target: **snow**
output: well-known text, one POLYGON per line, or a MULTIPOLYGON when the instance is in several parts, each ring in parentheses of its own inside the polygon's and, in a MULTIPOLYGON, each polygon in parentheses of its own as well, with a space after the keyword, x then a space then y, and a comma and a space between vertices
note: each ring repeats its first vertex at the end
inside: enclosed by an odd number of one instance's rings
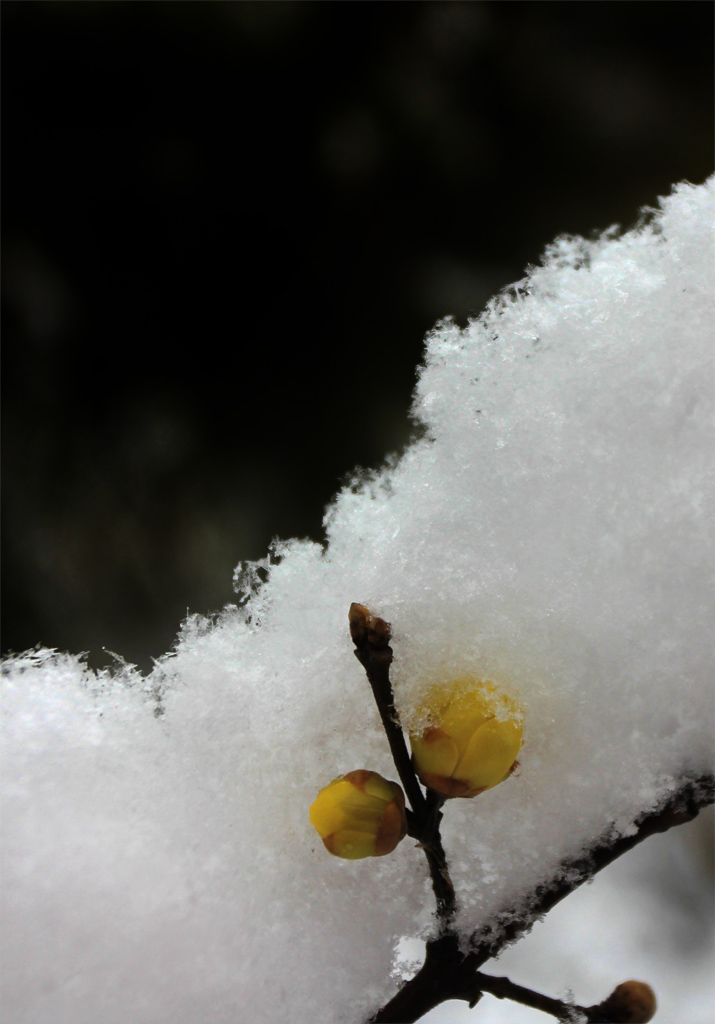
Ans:
POLYGON ((357 600, 393 623, 395 697, 405 726, 419 726, 420 707, 433 684, 467 676, 489 680, 525 710, 519 772, 474 800, 450 802, 442 834, 459 898, 462 935, 497 921, 499 909, 525 900, 533 887, 609 830, 626 834, 637 813, 656 807, 683 778, 709 770, 712 763, 712 594, 713 246, 714 180, 700 187, 682 183, 637 230, 591 240, 560 238, 537 267, 463 330, 447 320, 430 335, 413 410, 421 433, 402 457, 346 487, 326 513, 327 546, 304 541, 279 542, 259 565, 238 567, 244 600, 214 620, 193 617, 184 624, 176 646, 145 679, 128 665, 114 672, 91 673, 80 658, 43 650, 6 660, 3 681, 3 1014, 14 1024, 229 1021, 332 1024, 358 1020, 395 991, 389 968, 399 939, 430 934, 433 904, 424 858, 407 838, 390 857, 345 863, 327 854, 307 818, 317 791, 337 775, 363 767, 396 778, 369 689, 348 639, 347 610, 357 600))

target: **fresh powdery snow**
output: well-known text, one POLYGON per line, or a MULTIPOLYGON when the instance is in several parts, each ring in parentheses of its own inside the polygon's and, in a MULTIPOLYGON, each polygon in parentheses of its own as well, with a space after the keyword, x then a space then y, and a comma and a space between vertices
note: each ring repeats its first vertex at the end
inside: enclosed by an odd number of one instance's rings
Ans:
POLYGON ((355 1024, 395 991, 391 968, 400 939, 429 935, 434 904, 423 854, 408 837, 390 857, 348 862, 330 856, 307 820, 316 791, 337 775, 364 767, 397 778, 363 672, 353 655, 347 627, 348 605, 358 600, 393 624, 395 697, 404 725, 419 724, 419 704, 433 683, 471 675, 495 683, 524 709, 524 743, 515 775, 475 799, 448 803, 442 833, 459 899, 462 934, 491 923, 498 930, 500 908, 518 904, 563 862, 610 832, 627 834, 637 813, 656 807, 683 778, 707 771, 712 763, 712 678, 713 224, 715 181, 679 185, 637 229, 622 235, 613 229, 595 241, 563 237, 548 248, 542 263, 463 330, 446 320, 429 337, 414 404, 417 438, 400 459, 344 488, 326 514, 327 545, 297 540, 275 544, 269 558, 236 572, 245 600, 213 620, 192 617, 183 626, 175 649, 146 678, 127 665, 112 673, 89 671, 81 658, 42 649, 5 660, 3 686, 2 1019, 13 1024, 264 1024, 355 1024))

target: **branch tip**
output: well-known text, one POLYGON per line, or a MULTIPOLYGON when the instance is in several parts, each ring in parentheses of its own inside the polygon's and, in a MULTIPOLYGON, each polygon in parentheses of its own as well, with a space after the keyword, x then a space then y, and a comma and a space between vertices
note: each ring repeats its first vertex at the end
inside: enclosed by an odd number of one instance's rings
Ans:
POLYGON ((367 646, 377 651, 387 649, 391 638, 391 626, 383 619, 372 615, 367 607, 358 603, 352 603, 349 612, 349 622, 351 638, 358 649, 367 646))
POLYGON ((367 608, 359 603, 351 603, 348 618, 351 637, 356 646, 361 646, 366 642, 367 638, 368 623, 371 616, 367 608))

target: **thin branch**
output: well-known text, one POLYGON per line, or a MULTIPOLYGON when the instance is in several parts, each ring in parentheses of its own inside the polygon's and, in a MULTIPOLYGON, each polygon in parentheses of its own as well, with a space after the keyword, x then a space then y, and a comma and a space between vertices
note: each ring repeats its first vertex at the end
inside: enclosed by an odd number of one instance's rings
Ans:
POLYGON ((364 669, 372 689, 399 776, 412 809, 408 819, 408 833, 418 840, 428 862, 432 886, 435 895, 441 935, 447 934, 456 908, 455 891, 449 874, 446 856, 442 844, 439 828, 442 817, 441 808, 444 801, 439 795, 431 792, 425 797, 415 774, 394 703, 394 697, 389 674, 393 653, 389 644, 391 627, 384 620, 373 616, 364 606, 352 603, 349 614, 350 632, 356 648, 354 652, 364 669))
POLYGON ((655 996, 651 987, 642 982, 630 981, 620 984, 602 1003, 586 1007, 556 999, 514 983, 507 977, 498 977, 477 972, 469 979, 473 989, 472 997, 468 992, 465 996, 473 1007, 480 996, 486 992, 500 999, 507 999, 551 1015, 561 1022, 573 1021, 575 1015, 581 1015, 590 1024, 635 1024, 651 1020, 656 1008, 655 996))
POLYGON ((380 619, 374 619, 361 605, 351 604, 350 619, 351 634, 356 648, 355 655, 363 667, 370 683, 397 770, 406 795, 417 818, 421 821, 425 812, 425 799, 414 771, 394 704, 394 699, 389 673, 393 655, 392 649, 389 645, 389 625, 380 619))
POLYGON ((573 1017, 574 1011, 582 1013, 590 1020, 589 1009, 564 1002, 542 994, 516 984, 506 977, 496 977, 478 972, 473 975, 474 992, 487 992, 499 999, 507 999, 538 1010, 551 1015, 561 1021, 567 1021, 573 1017))
POLYGON ((428 793, 426 809, 426 824, 425 829, 426 839, 419 843, 427 859, 430 872, 431 881, 437 904, 437 916, 440 922, 442 934, 448 930, 456 909, 456 900, 455 891, 449 873, 446 855, 443 848, 439 830, 442 814, 438 808, 442 803, 436 804, 438 810, 434 811, 435 804, 434 799, 435 795, 428 793))

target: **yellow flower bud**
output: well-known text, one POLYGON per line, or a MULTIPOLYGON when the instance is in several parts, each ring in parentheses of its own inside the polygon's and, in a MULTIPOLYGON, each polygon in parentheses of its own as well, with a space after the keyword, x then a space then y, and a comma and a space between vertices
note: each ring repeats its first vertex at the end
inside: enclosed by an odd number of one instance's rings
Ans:
POLYGON ((385 779, 377 773, 366 770, 356 770, 339 777, 321 790, 310 808, 310 820, 330 853, 344 859, 358 859, 391 853, 407 833, 404 795, 400 785, 385 779))
POLYGON ((449 691, 439 690, 425 708, 436 723, 421 732, 410 735, 415 771, 424 784, 445 797, 472 797, 504 781, 513 770, 522 744, 522 728, 519 722, 520 712, 513 700, 500 695, 490 683, 477 684, 475 680, 463 679, 455 682, 449 691))

